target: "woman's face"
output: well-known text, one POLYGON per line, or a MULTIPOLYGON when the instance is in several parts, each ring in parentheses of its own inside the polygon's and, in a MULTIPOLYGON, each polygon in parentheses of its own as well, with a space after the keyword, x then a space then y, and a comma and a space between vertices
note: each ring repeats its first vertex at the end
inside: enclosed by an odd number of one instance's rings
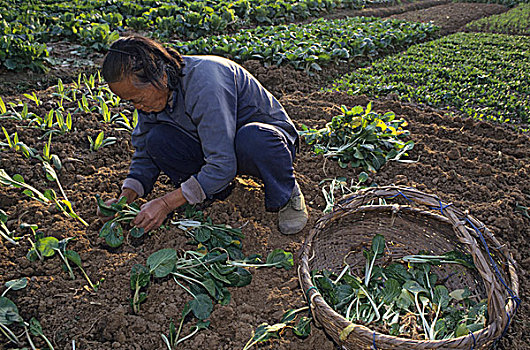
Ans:
POLYGON ((135 108, 147 113, 155 112, 159 112, 165 109, 169 96, 169 88, 160 89, 149 83, 143 83, 135 82, 133 77, 130 76, 121 81, 113 83, 109 83, 109 87, 113 93, 117 95, 122 99, 132 102, 135 108))

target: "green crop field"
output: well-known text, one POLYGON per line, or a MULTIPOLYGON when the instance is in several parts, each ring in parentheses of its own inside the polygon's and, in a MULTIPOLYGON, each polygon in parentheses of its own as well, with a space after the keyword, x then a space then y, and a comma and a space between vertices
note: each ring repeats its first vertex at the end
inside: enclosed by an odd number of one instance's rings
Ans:
POLYGON ((461 112, 472 117, 493 119, 501 121, 530 122, 530 108, 528 104, 530 97, 530 43, 526 37, 491 34, 476 34, 460 33, 424 44, 411 47, 404 53, 391 56, 373 63, 370 67, 359 69, 335 82, 332 89, 346 91, 353 94, 363 93, 378 97, 391 93, 397 94, 401 100, 419 102, 431 106, 448 109, 455 108, 461 112))

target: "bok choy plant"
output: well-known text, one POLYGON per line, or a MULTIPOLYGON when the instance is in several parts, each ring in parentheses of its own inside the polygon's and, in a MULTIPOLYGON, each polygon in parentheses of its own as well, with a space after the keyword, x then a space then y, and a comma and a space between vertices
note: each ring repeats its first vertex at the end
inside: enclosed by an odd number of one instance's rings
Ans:
MULTIPOLYGON (((105 239, 106 242, 109 246, 114 248, 120 246, 124 240, 123 228, 122 223, 127 224, 133 221, 140 211, 140 207, 135 203, 127 204, 127 197, 122 197, 115 203, 108 205, 104 202, 99 195, 96 195, 97 204, 101 213, 105 216, 112 216, 113 218, 105 223, 101 228, 99 236, 105 239)), ((133 227, 129 232, 130 235, 135 238, 141 238, 144 234, 144 228, 133 227)))
POLYGON ((344 168, 351 166, 352 168, 361 167, 370 172, 376 172, 388 161, 404 161, 400 159, 408 153, 413 147, 415 143, 411 140, 406 141, 402 139, 410 133, 403 128, 408 125, 404 119, 396 119, 395 113, 391 112, 380 115, 372 110, 371 102, 364 108, 358 105, 350 110, 345 106, 341 106, 342 114, 334 117, 321 129, 311 129, 303 125, 299 135, 304 136, 306 143, 313 146, 314 152, 338 161, 339 165, 344 168))

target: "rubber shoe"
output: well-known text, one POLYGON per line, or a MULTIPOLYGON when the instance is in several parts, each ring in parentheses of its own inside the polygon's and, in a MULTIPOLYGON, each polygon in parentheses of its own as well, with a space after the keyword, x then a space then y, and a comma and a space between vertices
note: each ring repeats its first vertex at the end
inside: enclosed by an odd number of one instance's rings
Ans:
POLYGON ((303 194, 301 192, 298 184, 296 182, 291 197, 285 206, 279 210, 278 216, 279 222, 279 228, 281 232, 286 235, 291 235, 300 232, 305 226, 308 220, 308 213, 303 194))

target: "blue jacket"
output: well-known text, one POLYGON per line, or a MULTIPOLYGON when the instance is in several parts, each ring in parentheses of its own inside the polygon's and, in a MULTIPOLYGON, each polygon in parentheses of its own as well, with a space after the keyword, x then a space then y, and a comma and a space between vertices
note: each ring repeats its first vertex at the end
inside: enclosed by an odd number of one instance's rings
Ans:
POLYGON ((131 188, 143 197, 150 192, 159 174, 159 170, 145 150, 146 137, 151 127, 162 122, 175 127, 200 142, 205 158, 205 163, 199 172, 180 185, 185 197, 192 204, 200 202, 225 188, 236 175, 237 165, 234 144, 235 133, 241 126, 253 122, 260 122, 277 126, 294 145, 298 143, 298 135, 294 125, 281 105, 249 72, 235 62, 217 56, 183 56, 184 62, 183 75, 173 95, 172 100, 162 112, 146 114, 140 111, 138 123, 132 134, 132 143, 135 149, 128 176, 122 188, 131 188))

